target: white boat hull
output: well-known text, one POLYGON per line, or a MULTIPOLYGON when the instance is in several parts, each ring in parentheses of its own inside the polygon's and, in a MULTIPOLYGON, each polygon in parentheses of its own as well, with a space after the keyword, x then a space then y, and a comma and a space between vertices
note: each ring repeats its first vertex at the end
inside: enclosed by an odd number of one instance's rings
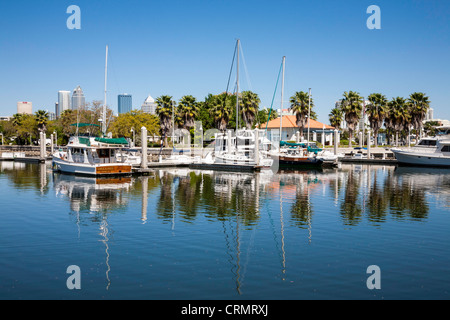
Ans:
POLYGON ((74 163, 68 162, 58 158, 54 157, 52 163, 52 167, 54 171, 71 174, 83 175, 92 176, 104 176, 127 175, 132 173, 132 169, 130 164, 117 163, 109 164, 96 164, 96 165, 80 163, 74 163))
POLYGON ((400 164, 409 165, 421 166, 436 167, 450 167, 450 157, 437 154, 423 153, 415 153, 410 151, 406 151, 394 149, 392 149, 393 154, 394 153, 397 160, 400 164))
MULTIPOLYGON (((257 164, 254 159, 249 158, 244 156, 240 156, 224 154, 216 154, 215 159, 215 163, 220 164, 226 164, 244 166, 257 166, 257 164)), ((273 160, 268 158, 262 158, 264 159, 260 159, 260 161, 259 166, 264 167, 270 168, 273 164, 273 160)))

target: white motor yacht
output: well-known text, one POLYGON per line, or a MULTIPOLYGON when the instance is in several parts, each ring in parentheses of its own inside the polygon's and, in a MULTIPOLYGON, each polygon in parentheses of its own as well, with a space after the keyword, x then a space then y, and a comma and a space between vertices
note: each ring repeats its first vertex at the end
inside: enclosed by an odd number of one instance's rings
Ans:
POLYGON ((421 139, 417 145, 413 147, 404 149, 396 148, 391 149, 395 156, 399 164, 420 166, 437 167, 450 167, 450 127, 438 127, 438 134, 434 137, 428 137, 421 139))

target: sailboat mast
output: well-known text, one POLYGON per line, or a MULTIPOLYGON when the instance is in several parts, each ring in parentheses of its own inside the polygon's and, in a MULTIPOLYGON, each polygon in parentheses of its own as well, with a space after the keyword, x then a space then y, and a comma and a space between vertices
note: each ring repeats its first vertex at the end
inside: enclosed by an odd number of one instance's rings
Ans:
POLYGON ((309 88, 309 93, 308 110, 308 132, 307 136, 308 142, 307 140, 307 145, 309 148, 310 134, 310 127, 311 121, 310 123, 311 117, 311 88, 309 88))
POLYGON ((281 97, 280 116, 280 134, 279 132, 280 138, 280 143, 282 140, 282 130, 283 112, 283 108, 284 94, 284 90, 285 72, 285 61, 286 57, 284 56, 283 55, 282 64, 282 82, 281 97))
POLYGON ((104 135, 106 135, 107 126, 106 119, 106 106, 107 100, 106 102, 107 96, 107 73, 108 55, 108 44, 106 47, 105 70, 105 82, 104 97, 104 101, 102 115, 102 130, 104 135))
POLYGON ((239 125, 239 51, 240 41, 238 38, 237 43, 237 78, 236 82, 237 86, 236 99, 236 132, 237 132, 239 125))

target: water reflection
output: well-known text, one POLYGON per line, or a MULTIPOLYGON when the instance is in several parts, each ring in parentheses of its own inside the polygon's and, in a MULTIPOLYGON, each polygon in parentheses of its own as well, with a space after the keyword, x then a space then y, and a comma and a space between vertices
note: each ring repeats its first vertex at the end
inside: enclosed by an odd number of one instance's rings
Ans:
POLYGON ((108 221, 108 216, 111 212, 115 212, 126 207, 128 203, 128 198, 124 195, 129 193, 132 186, 132 178, 95 178, 81 177, 70 175, 54 174, 53 178, 56 197, 60 197, 67 198, 70 202, 71 211, 69 214, 74 217, 78 228, 78 238, 80 238, 81 226, 85 226, 93 224, 98 225, 101 241, 105 247, 105 262, 106 268, 105 275, 107 283, 106 290, 108 290, 111 284, 109 276, 111 269, 110 263, 109 242, 111 232, 108 221))
MULTIPOLYGON (((79 238, 84 227, 93 227, 104 251, 106 290, 111 286, 110 276, 111 272, 110 255, 116 228, 122 237, 129 229, 118 229, 131 221, 136 221, 139 225, 131 225, 132 233, 136 232, 138 237, 148 237, 148 229, 152 232, 152 241, 162 245, 153 251, 138 251, 156 255, 175 244, 174 231, 206 229, 205 234, 184 235, 186 239, 204 242, 195 243, 193 251, 204 243, 218 261, 224 255, 237 293, 241 294, 254 243, 260 244, 267 256, 258 257, 257 264, 276 262, 277 278, 283 281, 289 279, 288 271, 298 257, 292 248, 298 248, 300 238, 307 247, 319 237, 319 232, 313 233, 329 220, 337 230, 352 228, 365 231, 364 227, 376 230, 385 224, 396 222, 426 222, 433 213, 440 212, 434 208, 449 209, 450 197, 450 170, 377 166, 344 165, 340 168, 317 171, 296 171, 274 174, 267 172, 253 174, 179 169, 162 169, 151 172, 148 176, 128 178, 100 179, 53 174, 48 165, 37 165, 1 162, 0 182, 11 184, 17 189, 34 190, 37 195, 47 197, 50 201, 60 199, 72 221, 71 228, 76 224, 79 238), (159 237, 167 235, 165 246, 158 242, 159 237), (210 238, 218 240, 214 247, 208 247, 210 238), (254 237, 257 232, 264 233, 264 239, 254 237), (111 219, 124 216, 127 220, 111 219), (139 224, 149 224, 140 229, 139 224), (206 233, 213 230, 214 234, 206 233)), ((187 261, 192 258, 187 252, 176 253, 187 261)), ((155 263, 150 256, 147 264, 155 263)), ((204 258, 198 256, 201 267, 204 258)), ((121 268, 113 264, 113 271, 121 268)))
POLYGON ((310 228, 317 210, 321 211, 324 203, 332 199, 329 208, 336 207, 343 224, 347 226, 356 226, 365 219, 376 226, 387 221, 391 218, 397 220, 426 220, 430 211, 430 200, 438 201, 444 208, 449 208, 450 184, 450 170, 384 166, 342 165, 341 169, 333 169, 321 171, 285 172, 275 175, 270 172, 252 174, 206 171, 194 171, 187 169, 178 169, 156 170, 148 176, 135 178, 99 179, 53 174, 46 164, 36 165, 11 162, 1 162, 1 175, 6 177, 18 188, 31 188, 43 195, 47 193, 52 182, 56 196, 68 199, 70 203, 71 215, 75 215, 77 224, 90 223, 101 223, 109 213, 118 212, 125 213, 132 195, 141 199, 141 219, 144 224, 148 220, 149 212, 158 219, 173 226, 175 214, 183 223, 194 223, 200 215, 212 221, 222 221, 234 218, 247 229, 257 225, 261 218, 261 213, 271 214, 267 208, 272 202, 283 202, 279 207, 292 225, 302 229, 310 228), (149 211, 148 195, 154 191, 158 195, 156 202, 149 211), (33 180, 29 177, 40 177, 33 180))

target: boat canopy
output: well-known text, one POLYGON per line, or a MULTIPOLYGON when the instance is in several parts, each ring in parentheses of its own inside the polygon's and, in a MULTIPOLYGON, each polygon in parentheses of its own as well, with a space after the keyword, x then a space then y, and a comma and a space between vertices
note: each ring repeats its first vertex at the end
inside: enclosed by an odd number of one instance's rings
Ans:
POLYGON ((308 147, 306 143, 295 143, 283 141, 280 141, 280 147, 286 146, 289 147, 294 148, 296 147, 307 148, 308 153, 309 152, 313 152, 317 154, 317 153, 322 151, 322 149, 315 147, 309 146, 308 147))
POLYGON ((107 144, 128 145, 129 144, 127 140, 124 138, 95 138, 95 141, 107 144))
POLYGON ((99 127, 99 125, 86 123, 77 123, 69 125, 72 126, 77 127, 79 128, 92 126, 95 127, 99 127))

